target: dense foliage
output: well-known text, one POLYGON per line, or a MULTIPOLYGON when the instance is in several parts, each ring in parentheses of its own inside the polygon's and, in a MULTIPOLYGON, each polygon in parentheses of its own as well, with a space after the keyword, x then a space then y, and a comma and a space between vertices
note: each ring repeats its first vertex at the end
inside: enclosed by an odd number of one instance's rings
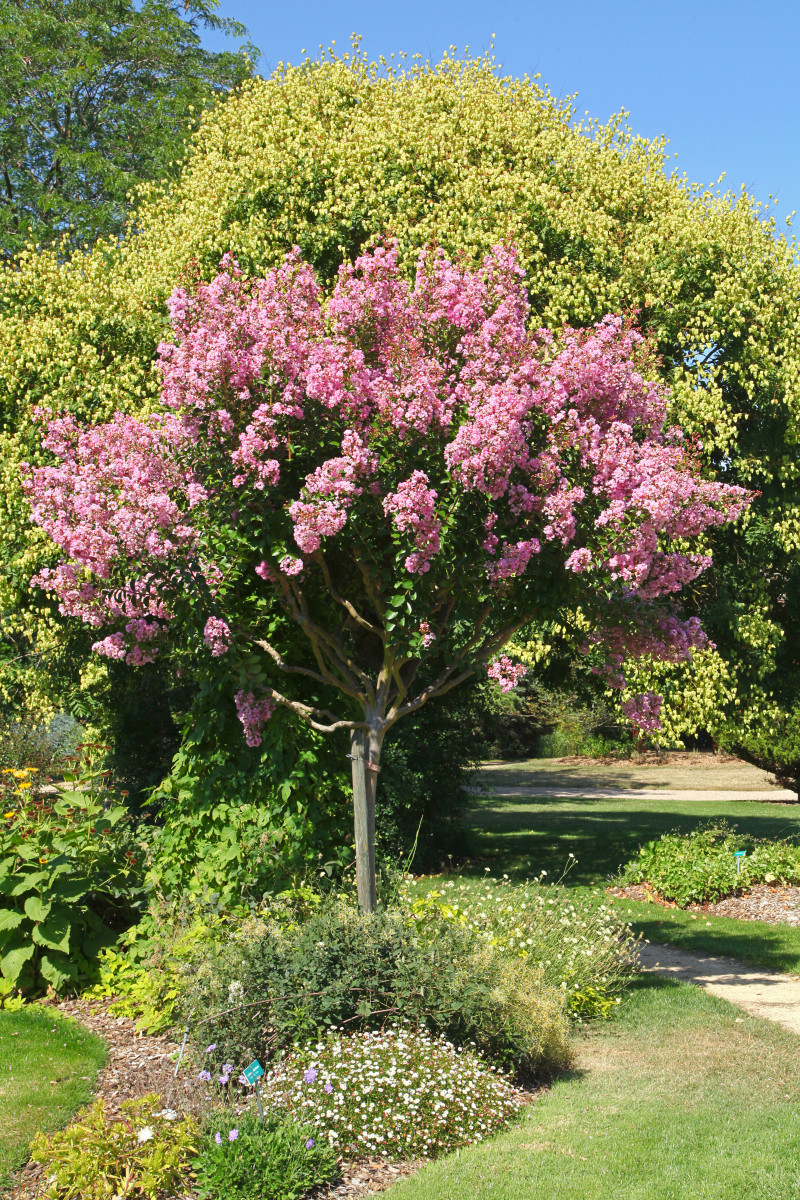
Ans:
POLYGON ((136 185, 154 182, 157 191, 175 176, 189 137, 207 103, 251 76, 252 64, 244 54, 207 52, 201 45, 201 32, 205 26, 240 37, 247 31, 236 22, 215 17, 216 0, 146 0, 141 6, 127 0, 2 0, 0 7, 0 144, 0 254, 15 260, 28 242, 58 247, 60 253, 87 248, 100 238, 119 236, 125 225, 136 185))
POLYGON ((331 1182, 340 1174, 336 1151, 302 1115, 302 1124, 283 1113, 272 1110, 261 1120, 251 1111, 237 1117, 232 1111, 206 1118, 206 1131, 192 1165, 197 1182, 195 1195, 201 1200, 300 1200, 316 1186, 331 1182))
POLYGON ((195 1119, 175 1115, 176 1120, 162 1120, 160 1096, 149 1095, 141 1098, 124 1100, 120 1105, 122 1119, 112 1119, 106 1114, 103 1099, 98 1097, 88 1112, 61 1131, 48 1136, 39 1134, 31 1142, 31 1158, 47 1167, 46 1195, 55 1200, 70 1200, 75 1197, 110 1197, 127 1193, 154 1200, 166 1193, 173 1195, 186 1180, 191 1160, 197 1149, 199 1133, 195 1119))
POLYGON ((714 902, 759 883, 800 884, 800 847, 792 842, 753 838, 736 832, 736 827, 723 822, 709 822, 690 834, 667 834, 645 845, 637 857, 622 870, 618 882, 623 886, 636 883, 647 883, 659 896, 682 905, 714 902), (737 870, 737 851, 741 856, 737 870))
MULTIPOLYGON (((664 144, 635 137, 620 122, 575 124, 573 111, 533 81, 497 79, 488 62, 445 60, 434 67, 372 68, 357 55, 282 69, 270 80, 254 82, 203 121, 177 184, 139 209, 136 237, 103 247, 74 264, 49 254, 27 257, 0 281, 0 375, 3 568, 0 572, 0 690, 5 699, 26 695, 45 708, 77 694, 113 706, 120 687, 108 690, 105 666, 87 662, 76 638, 66 653, 63 622, 26 584, 48 555, 20 503, 16 461, 33 454, 30 406, 43 402, 95 419, 148 406, 159 390, 154 351, 165 330, 165 300, 184 273, 209 275, 226 249, 252 274, 262 274, 296 243, 329 284, 342 260, 353 257, 383 229, 397 233, 406 270, 419 243, 433 239, 476 260, 497 237, 513 236, 528 274, 534 323, 585 325, 609 311, 631 311, 661 357, 658 373, 672 388, 672 412, 701 439, 704 468, 761 491, 745 522, 745 542, 715 533, 710 540, 717 562, 693 597, 718 648, 652 677, 631 672, 632 692, 665 692, 662 722, 673 745, 683 734, 718 725, 721 707, 744 752, 771 756, 769 729, 792 709, 797 684, 794 580, 798 502, 785 449, 796 437, 797 276, 790 249, 748 195, 717 197, 669 174, 664 144)), ((794 751, 787 741, 785 771, 793 771, 794 751)))
POLYGON ((53 795, 39 792, 32 786, 29 771, 8 770, 4 783, 10 778, 13 786, 0 787, 3 810, 0 814, 0 994, 8 995, 12 990, 37 991, 47 984, 57 992, 91 977, 94 962, 101 950, 114 944, 121 931, 135 920, 144 902, 144 853, 132 830, 128 810, 107 793, 103 775, 90 759, 64 774, 65 785, 53 795))
MULTIPOLYGON (((475 271, 434 249, 420 252, 413 287, 400 276, 396 243, 379 244, 340 271, 329 301, 296 250, 263 279, 246 280, 227 254, 213 282, 175 290, 169 304, 176 342, 161 342, 162 409, 146 419, 123 416, 89 429, 45 409, 45 445, 56 465, 22 469, 33 517, 66 556, 54 570, 45 568, 34 582, 58 598, 60 610, 105 633, 92 649, 133 666, 152 662, 169 633, 185 648, 204 643, 211 658, 224 659, 238 686, 233 698, 247 744, 256 747, 277 704, 322 733, 350 730, 359 900, 367 910, 375 906, 375 794, 384 736, 398 721, 483 671, 506 691, 526 672, 499 652, 518 629, 529 621, 576 609, 592 618, 584 646, 612 686, 621 687, 626 656, 684 660, 707 642, 696 620, 679 621, 667 601, 708 567, 711 559, 690 549, 705 529, 735 520, 749 501, 745 489, 704 481, 679 428, 666 424, 664 391, 639 373, 648 366, 641 336, 610 316, 588 331, 528 332, 529 302, 513 246, 496 246, 475 271)), ((623 704, 625 714, 646 730, 658 723, 659 698, 648 692, 623 704)))

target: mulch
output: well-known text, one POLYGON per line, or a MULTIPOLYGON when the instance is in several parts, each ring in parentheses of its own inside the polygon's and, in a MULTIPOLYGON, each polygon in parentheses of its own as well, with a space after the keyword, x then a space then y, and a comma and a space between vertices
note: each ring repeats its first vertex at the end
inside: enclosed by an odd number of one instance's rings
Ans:
MULTIPOLYGON (((97 1076, 92 1097, 102 1096, 106 1113, 116 1120, 121 1116, 120 1106, 124 1101, 155 1092, 161 1094, 167 1106, 168 1098, 176 1096, 174 1078, 175 1056, 181 1047, 169 1035, 151 1036, 137 1032, 135 1019, 115 1016, 111 1013, 112 1002, 77 998, 53 1004, 58 1009, 104 1039, 109 1047, 108 1064, 97 1076)), ((314 1189, 314 1200, 341 1200, 374 1195, 386 1190, 400 1179, 411 1175, 423 1165, 423 1161, 389 1162, 382 1160, 367 1160, 343 1165, 339 1182, 314 1189)), ((29 1162, 20 1173, 15 1173, 11 1187, 3 1195, 10 1200, 40 1200, 44 1191, 44 1166, 29 1162)), ((191 1194, 183 1197, 169 1197, 164 1200, 192 1200, 191 1194)))
POLYGON ((665 899, 647 883, 623 887, 612 887, 606 890, 616 897, 655 903, 665 908, 679 908, 693 913, 729 917, 741 920, 800 926, 800 887, 763 884, 754 885, 749 890, 714 903, 680 905, 665 899))

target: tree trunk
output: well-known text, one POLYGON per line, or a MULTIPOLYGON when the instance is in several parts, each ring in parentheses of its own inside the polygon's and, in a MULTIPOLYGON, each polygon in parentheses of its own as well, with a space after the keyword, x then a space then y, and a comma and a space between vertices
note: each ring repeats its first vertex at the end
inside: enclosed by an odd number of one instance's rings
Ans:
POLYGON ((353 790, 356 868, 358 903, 361 909, 369 913, 374 911, 377 903, 375 849, 375 801, 383 733, 373 729, 366 730, 361 729, 351 731, 351 751, 353 790))

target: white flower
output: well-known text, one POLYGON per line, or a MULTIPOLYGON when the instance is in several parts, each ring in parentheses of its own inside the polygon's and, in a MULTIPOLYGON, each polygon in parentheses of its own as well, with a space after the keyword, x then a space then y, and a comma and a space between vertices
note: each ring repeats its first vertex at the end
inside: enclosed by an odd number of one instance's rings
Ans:
POLYGON ((153 1139, 155 1133, 151 1127, 147 1126, 139 1130, 137 1134, 137 1141, 141 1144, 153 1139))

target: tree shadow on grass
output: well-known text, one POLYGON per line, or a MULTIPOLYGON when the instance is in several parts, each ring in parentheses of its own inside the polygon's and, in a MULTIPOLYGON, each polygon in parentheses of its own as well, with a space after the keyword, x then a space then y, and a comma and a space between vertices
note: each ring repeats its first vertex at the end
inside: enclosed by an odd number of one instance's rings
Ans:
POLYGON ((632 799, 616 801, 605 799, 566 800, 558 797, 515 798, 505 800, 497 799, 476 804, 469 815, 471 825, 462 873, 468 876, 480 875, 488 865, 493 873, 505 873, 516 879, 531 877, 545 869, 550 879, 558 878, 576 856, 565 882, 572 887, 598 884, 608 879, 637 854, 641 845, 670 831, 689 832, 711 819, 724 819, 754 837, 777 838, 800 836, 800 812, 788 814, 785 809, 753 812, 754 804, 738 802, 705 804, 691 802, 690 812, 685 806, 649 804, 632 799))

